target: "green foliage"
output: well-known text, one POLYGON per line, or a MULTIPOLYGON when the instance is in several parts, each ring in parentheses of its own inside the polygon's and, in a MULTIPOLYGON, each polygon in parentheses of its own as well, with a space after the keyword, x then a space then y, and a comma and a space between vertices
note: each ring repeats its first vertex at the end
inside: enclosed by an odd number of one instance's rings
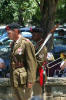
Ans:
POLYGON ((35 1, 31 0, 4 0, 0 1, 0 23, 5 23, 6 24, 10 23, 14 21, 18 22, 23 25, 31 21, 32 21, 32 16, 36 14, 37 5, 35 1))
POLYGON ((39 8, 38 7, 36 8, 36 12, 32 17, 32 24, 39 26, 41 22, 41 13, 39 8))
MULTIPOLYGON (((23 25, 25 25, 27 23, 31 23, 35 25, 39 25, 41 20, 41 17, 40 8, 37 3, 36 0, 0 0, 0 24, 7 24, 13 22, 13 21, 18 22, 23 25)), ((65 22, 66 22, 66 12, 65 14, 66 10, 66 0, 59 0, 58 6, 57 6, 56 21, 65 22)), ((38 2, 41 0, 37 0, 38 2)))
POLYGON ((66 0, 59 0, 57 8, 56 18, 56 22, 57 21, 61 23, 66 23, 66 0))
POLYGON ((13 15, 15 11, 15 10, 12 5, 12 4, 13 3, 8 0, 2 0, 4 1, 0 1, 0 23, 6 23, 6 24, 13 21, 13 17, 14 19, 13 15))

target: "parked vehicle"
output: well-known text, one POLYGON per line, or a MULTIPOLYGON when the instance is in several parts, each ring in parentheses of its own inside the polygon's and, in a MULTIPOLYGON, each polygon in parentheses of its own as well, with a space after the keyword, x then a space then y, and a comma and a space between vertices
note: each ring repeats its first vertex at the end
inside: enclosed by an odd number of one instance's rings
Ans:
POLYGON ((60 54, 65 51, 66 51, 66 32, 65 34, 66 31, 63 32, 65 33, 59 34, 58 32, 56 33, 55 31, 54 35, 53 46, 52 52, 55 58, 61 57, 60 56, 60 54))
MULTIPOLYGON (((3 69, 0 68, 0 70, 3 72, 0 72, 4 74, 0 74, 5 76, 3 77, 6 77, 6 75, 10 70, 10 51, 11 53, 10 45, 9 45, 12 40, 11 39, 10 41, 8 37, 3 37, 5 38, 1 38, 0 41, 0 55, 1 59, 3 59, 5 64, 5 68, 3 69)), ((1 63, 1 62, 0 61, 0 63, 1 63)), ((3 76, 0 76, 1 77, 3 76)))
POLYGON ((32 29, 36 27, 34 26, 30 27, 22 27, 20 28, 20 32, 31 32, 32 29))
POLYGON ((31 40, 32 38, 32 33, 30 32, 21 32, 21 34, 22 36, 31 40))
POLYGON ((7 26, 0 26, 0 37, 5 31, 6 33, 5 27, 7 26))
POLYGON ((23 32, 30 32, 30 27, 24 27, 20 28, 20 31, 23 32))

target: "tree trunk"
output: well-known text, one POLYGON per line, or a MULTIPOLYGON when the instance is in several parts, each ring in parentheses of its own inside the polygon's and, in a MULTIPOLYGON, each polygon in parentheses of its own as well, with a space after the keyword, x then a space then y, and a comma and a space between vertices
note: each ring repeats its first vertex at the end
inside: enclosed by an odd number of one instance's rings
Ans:
POLYGON ((58 0, 39 0, 41 1, 40 4, 40 8, 42 16, 41 23, 41 27, 43 28, 44 32, 44 37, 46 37, 47 33, 52 29, 54 25, 55 15, 56 11, 56 7, 58 0))
MULTIPOLYGON (((41 22, 41 26, 44 32, 44 40, 46 38, 47 34, 54 26, 54 22, 55 18, 56 8, 58 0, 40 0, 40 9, 42 16, 41 22)), ((52 36, 47 43, 46 46, 48 50, 48 53, 53 47, 53 36, 52 36)))

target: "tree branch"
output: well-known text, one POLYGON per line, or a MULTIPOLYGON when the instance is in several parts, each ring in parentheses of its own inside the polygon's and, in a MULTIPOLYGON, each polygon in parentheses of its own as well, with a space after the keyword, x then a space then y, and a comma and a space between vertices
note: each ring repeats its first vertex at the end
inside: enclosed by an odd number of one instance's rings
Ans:
POLYGON ((41 12, 42 12, 44 4, 44 1, 46 0, 40 0, 40 8, 41 12))
POLYGON ((37 3, 40 8, 40 2, 39 4, 38 0, 35 0, 37 3))

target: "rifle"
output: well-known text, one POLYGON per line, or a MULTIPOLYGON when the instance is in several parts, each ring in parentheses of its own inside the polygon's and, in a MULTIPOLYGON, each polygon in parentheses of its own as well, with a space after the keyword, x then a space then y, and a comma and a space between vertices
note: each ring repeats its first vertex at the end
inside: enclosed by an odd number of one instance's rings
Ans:
POLYGON ((35 55, 37 56, 46 44, 48 41, 52 36, 52 35, 56 29, 59 25, 57 25, 52 29, 51 30, 48 34, 46 38, 41 47, 35 55))

